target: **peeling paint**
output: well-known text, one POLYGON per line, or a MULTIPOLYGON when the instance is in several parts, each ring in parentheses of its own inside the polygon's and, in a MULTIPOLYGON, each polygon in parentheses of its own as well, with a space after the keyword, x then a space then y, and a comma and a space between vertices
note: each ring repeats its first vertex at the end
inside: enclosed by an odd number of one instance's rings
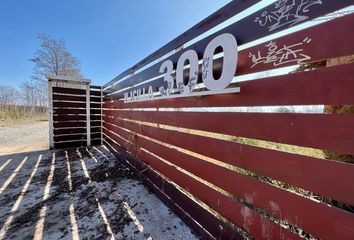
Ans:
POLYGON ((254 220, 253 215, 251 209, 247 208, 249 207, 244 206, 242 207, 240 212, 243 218, 243 225, 244 231, 245 229, 248 233, 249 231, 249 227, 253 224, 254 220))
POLYGON ((265 217, 261 217, 261 221, 262 235, 265 239, 273 239, 272 233, 273 231, 273 226, 269 219, 268 219, 265 217))
POLYGON ((281 212, 280 206, 276 203, 272 201, 269 202, 269 203, 272 215, 273 214, 277 214, 281 212))

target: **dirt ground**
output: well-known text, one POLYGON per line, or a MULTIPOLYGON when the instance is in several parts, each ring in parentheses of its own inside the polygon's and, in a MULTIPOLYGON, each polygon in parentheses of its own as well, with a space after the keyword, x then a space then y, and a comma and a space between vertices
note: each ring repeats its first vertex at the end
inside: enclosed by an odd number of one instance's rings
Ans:
POLYGON ((8 154, 24 152, 42 150, 48 149, 49 146, 48 141, 49 135, 48 130, 49 128, 48 121, 29 121, 25 122, 14 122, 8 123, 4 122, 0 122, 0 156, 8 154))
POLYGON ((104 147, 94 147, 90 148, 75 148, 66 150, 48 151, 40 151, 8 155, 0 157, 0 240, 5 239, 104 239, 197 239, 190 229, 132 175, 130 171, 124 166, 104 147))

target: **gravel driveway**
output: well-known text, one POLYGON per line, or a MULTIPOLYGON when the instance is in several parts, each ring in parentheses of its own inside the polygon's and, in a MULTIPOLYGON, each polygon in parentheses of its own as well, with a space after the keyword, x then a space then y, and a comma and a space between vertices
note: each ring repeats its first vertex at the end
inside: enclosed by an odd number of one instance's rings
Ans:
POLYGON ((48 140, 48 133, 49 125, 47 121, 37 121, 35 122, 30 122, 24 123, 5 126, 0 126, 0 155, 3 155, 15 153, 32 151, 48 149, 49 145, 48 140))

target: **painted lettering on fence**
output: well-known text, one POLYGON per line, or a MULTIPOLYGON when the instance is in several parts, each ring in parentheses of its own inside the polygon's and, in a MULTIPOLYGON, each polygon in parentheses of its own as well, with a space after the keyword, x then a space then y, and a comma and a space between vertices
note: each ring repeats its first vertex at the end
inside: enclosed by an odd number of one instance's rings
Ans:
POLYGON ((285 26, 292 26, 309 18, 307 14, 310 10, 310 7, 318 4, 322 4, 322 0, 278 0, 274 5, 274 10, 269 12, 265 10, 260 16, 256 17, 254 21, 263 27, 267 26, 270 32, 278 28, 285 26))
POLYGON ((266 64, 273 64, 273 66, 279 66, 283 64, 293 63, 296 64, 300 64, 311 59, 311 57, 307 55, 303 52, 302 45, 311 43, 311 38, 306 37, 302 42, 296 43, 288 46, 284 44, 282 47, 279 47, 275 41, 271 41, 265 45, 268 49, 268 52, 266 54, 262 54, 259 50, 256 54, 252 53, 249 53, 249 57, 251 58, 253 65, 250 67, 252 68, 261 63, 266 64))
POLYGON ((202 91, 193 92, 195 89, 197 84, 199 69, 199 61, 197 52, 194 50, 187 50, 179 57, 175 72, 176 89, 174 89, 174 79, 173 74, 174 68, 174 64, 170 59, 163 62, 158 73, 163 74, 164 82, 167 82, 167 86, 166 90, 163 86, 158 87, 158 92, 153 92, 152 86, 149 86, 149 92, 145 95, 145 88, 136 90, 132 90, 124 93, 124 99, 122 99, 125 103, 129 102, 155 100, 159 99, 185 97, 209 95, 212 94, 235 93, 239 92, 241 88, 227 88, 231 82, 236 72, 238 53, 238 47, 236 38, 231 33, 224 33, 212 39, 206 47, 204 52, 201 72, 204 88, 198 90, 202 91), (223 48, 223 66, 221 75, 218 79, 214 79, 213 70, 213 57, 215 52, 218 47, 223 48), (186 68, 189 72, 189 78, 185 82, 184 75, 184 71, 186 68), (187 62, 188 62, 189 67, 185 67, 187 62))

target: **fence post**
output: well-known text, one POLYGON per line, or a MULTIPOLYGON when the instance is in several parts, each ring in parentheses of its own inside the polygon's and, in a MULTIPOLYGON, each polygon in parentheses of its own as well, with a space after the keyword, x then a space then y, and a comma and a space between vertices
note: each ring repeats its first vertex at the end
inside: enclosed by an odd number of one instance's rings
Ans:
POLYGON ((49 141, 50 149, 54 149, 53 129, 53 103, 52 99, 53 83, 49 78, 48 81, 48 105, 49 123, 49 141))
POLYGON ((90 108, 90 84, 89 82, 86 86, 86 117, 87 125, 86 123, 87 129, 87 146, 91 146, 91 131, 90 108))
POLYGON ((103 145, 103 86, 101 86, 101 113, 100 111, 101 119, 101 145, 103 145))

